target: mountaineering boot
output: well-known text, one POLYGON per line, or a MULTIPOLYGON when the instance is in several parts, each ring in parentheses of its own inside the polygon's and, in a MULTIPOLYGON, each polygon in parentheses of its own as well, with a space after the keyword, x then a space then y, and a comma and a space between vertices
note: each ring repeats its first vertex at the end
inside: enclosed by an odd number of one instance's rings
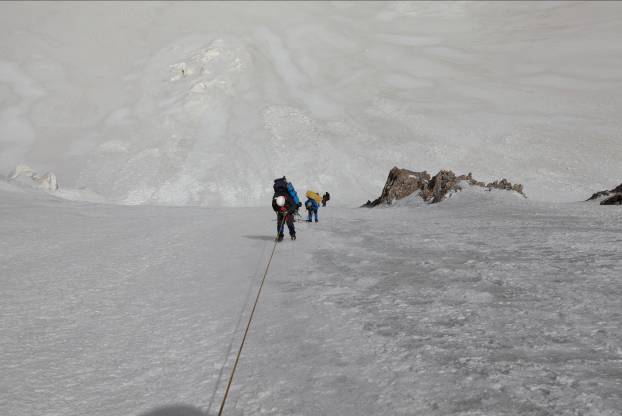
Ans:
POLYGON ((284 236, 285 235, 280 234, 279 236, 278 234, 277 241, 279 242, 283 240, 284 236))

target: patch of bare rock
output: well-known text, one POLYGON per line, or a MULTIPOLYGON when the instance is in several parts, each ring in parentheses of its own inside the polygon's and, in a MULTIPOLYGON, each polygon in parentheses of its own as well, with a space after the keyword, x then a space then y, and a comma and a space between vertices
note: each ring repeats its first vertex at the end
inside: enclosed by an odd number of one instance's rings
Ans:
POLYGON ((597 200, 602 198, 599 205, 622 205, 622 184, 611 190, 600 191, 593 194, 587 201, 597 200))
POLYGON ((432 177, 427 171, 417 172, 395 167, 390 171, 385 185, 380 196, 373 201, 368 201, 362 207, 374 207, 380 205, 391 205, 394 201, 399 200, 417 192, 425 202, 432 203, 437 203, 443 201, 450 192, 462 190, 461 183, 467 182, 470 186, 476 186, 489 189, 499 189, 513 191, 525 196, 522 184, 513 184, 505 179, 497 180, 487 184, 483 182, 473 179, 472 174, 462 175, 457 175, 453 172, 449 170, 442 170, 432 177))

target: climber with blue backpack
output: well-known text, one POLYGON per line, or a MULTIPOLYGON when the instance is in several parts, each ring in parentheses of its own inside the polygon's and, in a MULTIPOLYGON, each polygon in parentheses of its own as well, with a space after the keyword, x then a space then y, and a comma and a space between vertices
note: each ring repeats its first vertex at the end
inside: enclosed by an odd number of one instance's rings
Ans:
POLYGON ((318 217, 319 203, 313 198, 309 196, 305 203, 305 208, 307 209, 308 213, 308 217, 307 222, 312 222, 313 215, 315 218, 315 220, 316 224, 318 221, 318 217))
POLYGON ((290 236, 292 240, 296 240, 296 235, 294 223, 294 216, 297 211, 302 205, 299 200, 298 196, 292 184, 288 182, 285 177, 275 179, 273 187, 274 193, 272 200, 272 205, 273 209, 277 214, 277 241, 282 241, 284 234, 284 226, 287 224, 290 236))

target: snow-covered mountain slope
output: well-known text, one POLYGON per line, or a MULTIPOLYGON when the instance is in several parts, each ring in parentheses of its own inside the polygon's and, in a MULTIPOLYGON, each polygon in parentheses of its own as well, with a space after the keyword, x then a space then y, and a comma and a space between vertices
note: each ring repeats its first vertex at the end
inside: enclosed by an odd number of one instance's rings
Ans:
POLYGON ((620 178, 622 85, 622 5, 616 2, 494 3, 254 3, 68 3, 0 3, 0 171, 7 172, 21 162, 57 174, 61 183, 70 188, 86 188, 116 203, 231 206, 266 204, 273 178, 286 174, 299 188, 331 191, 335 203, 357 204, 372 197, 382 185, 387 170, 396 165, 415 170, 451 169, 468 172, 485 181, 508 176, 521 183, 532 199, 578 200, 620 178))
MULTIPOLYGON (((570 415, 617 416, 622 405, 620 386, 622 367, 622 305, 622 229, 618 207, 596 207, 591 204, 536 203, 503 191, 484 192, 485 200, 473 190, 456 193, 442 204, 374 210, 321 207, 319 224, 297 223, 297 241, 286 240, 277 247, 225 412, 229 415, 493 415, 570 415)), ((120 206, 64 201, 47 194, 5 190, 0 183, 0 374, 0 414, 15 416, 39 414, 124 415, 216 415, 248 314, 272 247, 275 224, 269 209, 120 206)))

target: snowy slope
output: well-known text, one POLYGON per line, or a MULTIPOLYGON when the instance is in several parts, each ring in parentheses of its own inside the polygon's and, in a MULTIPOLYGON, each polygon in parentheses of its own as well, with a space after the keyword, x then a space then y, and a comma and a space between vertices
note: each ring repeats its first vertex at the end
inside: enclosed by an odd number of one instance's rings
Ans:
MULTIPOLYGON (((463 190, 442 204, 388 209, 321 208, 319 224, 298 223, 298 239, 279 244, 224 414, 231 415, 568 415, 617 416, 622 406, 622 335, 619 330, 622 317, 622 231, 619 208, 577 204, 535 203, 498 190, 485 195, 463 190)), ((251 303, 271 249, 275 223, 269 209, 130 207, 63 201, 46 194, 0 188, 0 374, 0 415, 216 415, 251 303)))
POLYGON ((470 171, 483 180, 505 177, 524 184, 530 198, 563 201, 577 200, 620 181, 622 82, 622 6, 617 2, 501 3, 235 3, 1 3, 0 10, 0 171, 8 172, 22 162, 40 171, 55 171, 62 187, 92 190, 113 203, 230 206, 263 205, 270 195, 271 179, 286 174, 298 187, 331 191, 337 204, 359 204, 378 192, 389 169, 396 165, 411 169, 470 171))

